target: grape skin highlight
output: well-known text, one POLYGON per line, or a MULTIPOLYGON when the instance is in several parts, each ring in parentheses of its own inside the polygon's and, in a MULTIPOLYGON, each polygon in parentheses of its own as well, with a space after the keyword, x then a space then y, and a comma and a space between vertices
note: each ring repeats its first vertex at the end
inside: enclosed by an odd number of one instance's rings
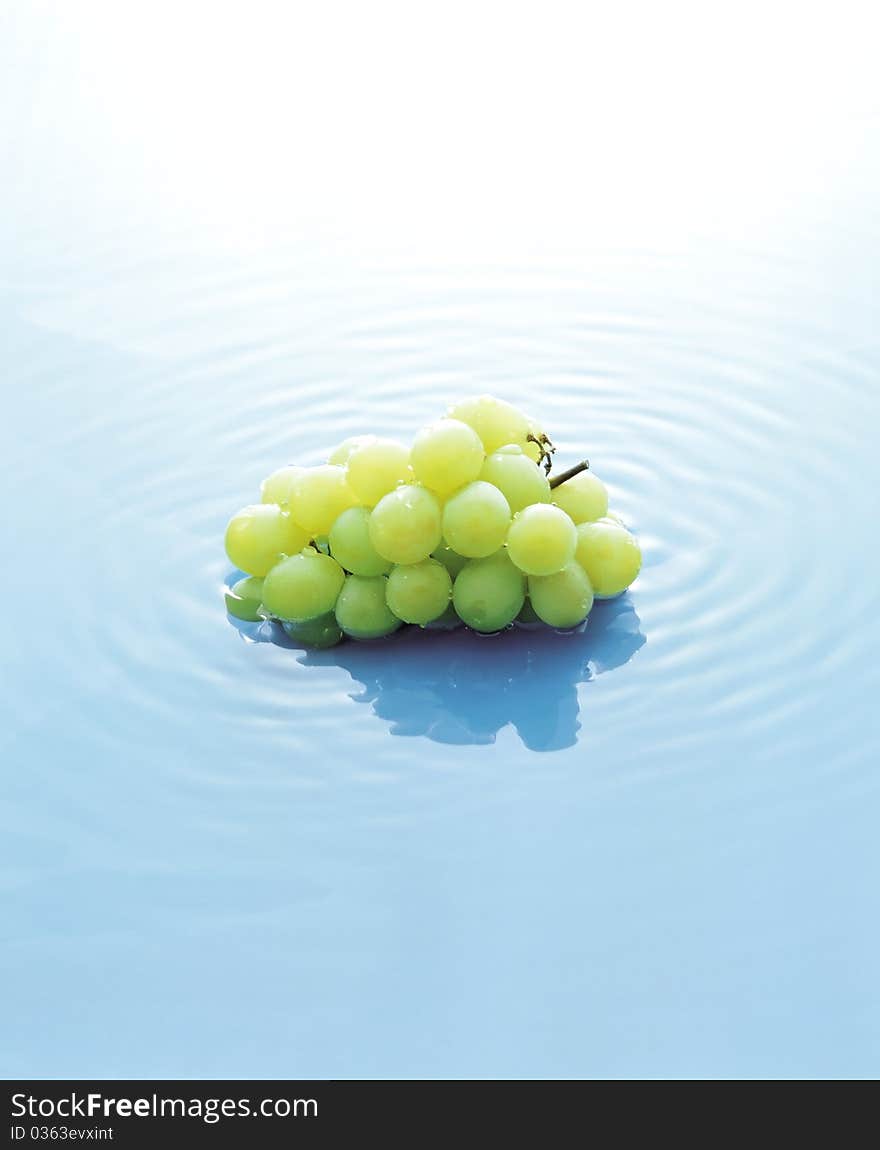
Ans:
POLYGON ((309 547, 300 554, 283 560, 271 569, 263 583, 263 603, 269 613, 282 620, 293 622, 308 621, 333 610, 345 580, 344 572, 335 560, 309 547))
POLYGON ((504 495, 490 483, 478 480, 467 485, 448 499, 444 507, 442 519, 443 537, 455 552, 468 558, 484 558, 494 553, 503 545, 511 520, 510 507, 504 495))
POLYGON ((525 447, 530 430, 529 420, 507 402, 488 395, 483 395, 479 397, 463 400, 449 408, 448 416, 470 426, 480 438, 486 454, 491 454, 506 444, 518 444, 525 447))
POLYGON ((248 574, 259 577, 265 576, 281 557, 298 553, 309 541, 308 533, 278 506, 272 503, 247 506, 232 517, 227 527, 225 537, 225 547, 228 557, 235 567, 248 574))
POLYGON ((545 576, 530 576, 528 582, 530 603, 537 617, 550 627, 565 629, 577 626, 586 619, 593 605, 593 590, 587 575, 577 561, 572 561, 557 573, 545 576))
POLYGON ((517 567, 528 575, 551 575, 565 567, 573 558, 577 544, 577 530, 569 517, 557 507, 547 504, 536 504, 526 508, 515 516, 507 537, 508 554, 517 567))
POLYGON ((354 450, 360 446, 374 441, 377 437, 373 435, 356 435, 346 439, 334 449, 328 458, 328 464, 340 466, 345 466, 354 450))
POLYGON ((552 498, 553 503, 568 514, 576 525, 585 522, 598 520, 608 513, 608 493, 602 481, 591 471, 584 471, 567 480, 554 490, 552 498))
POLYGON ((639 544, 626 528, 616 522, 605 520, 599 522, 585 523, 578 526, 576 558, 588 575, 597 599, 613 598, 627 589, 638 575, 641 567, 641 553, 639 544))
POLYGON ((416 437, 410 455, 413 470, 416 477, 422 484, 441 495, 446 495, 477 478, 483 465, 484 455, 483 446, 478 436, 472 428, 454 419, 444 419, 421 430, 416 437))
POLYGON ((443 615, 449 605, 452 593, 452 580, 449 573, 441 563, 433 559, 427 559, 417 564, 394 567, 388 577, 386 591, 386 602, 392 613, 404 622, 424 626, 443 615))
POLYGON ((488 457, 483 467, 480 478, 498 488, 507 499, 511 512, 515 513, 534 503, 549 503, 551 499, 551 489, 545 473, 524 451, 519 445, 506 445, 488 457))
POLYGON ((291 499, 294 486, 304 472, 304 468, 292 464, 278 469, 265 479, 261 485, 261 502, 266 503, 275 503, 287 511, 291 499))
POLYGON ((257 621, 263 618, 262 603, 263 579, 251 576, 238 581, 224 593, 227 612, 234 617, 246 621, 257 621))
POLYGON ((445 540, 441 540, 440 545, 433 551, 432 556, 444 565, 453 579, 455 578, 468 561, 466 557, 460 555, 450 548, 445 540))
POLYGON ((363 576, 373 576, 385 574, 391 570, 392 564, 377 553, 370 540, 369 527, 371 513, 367 508, 355 507, 346 510, 338 517, 330 531, 329 538, 329 548, 332 555, 346 571, 363 576))
POLYGON ((371 639, 380 638, 390 634, 401 626, 401 622, 389 609, 386 602, 386 580, 384 576, 368 577, 352 575, 347 578, 336 603, 335 614, 338 625, 349 636, 356 639, 371 639))
POLYGON ((425 488, 417 485, 404 485, 384 496, 372 511, 369 524, 370 541, 378 554, 393 564, 413 564, 427 558, 439 546, 441 538, 441 511, 438 499, 425 488))
POLYGON ((311 536, 327 535, 334 522, 344 510, 357 504, 357 499, 349 485, 344 468, 329 464, 305 469, 294 484, 291 494, 291 515, 311 536))
POLYGON ((488 558, 470 560, 455 580, 453 587, 453 604, 462 621, 476 631, 490 633, 504 629, 516 619, 524 604, 526 583, 522 574, 510 561, 503 550, 488 558))
POLYGON ((372 508, 382 497, 400 484, 411 481, 410 454, 407 448, 394 440, 374 438, 369 442, 357 445, 347 459, 346 472, 349 485, 359 502, 372 508))

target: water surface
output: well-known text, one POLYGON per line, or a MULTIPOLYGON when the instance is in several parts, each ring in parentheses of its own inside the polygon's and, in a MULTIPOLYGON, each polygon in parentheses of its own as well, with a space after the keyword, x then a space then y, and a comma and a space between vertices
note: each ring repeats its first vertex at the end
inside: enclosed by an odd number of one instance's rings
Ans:
MULTIPOLYGON (((586 234, 573 195, 497 219, 480 195, 450 201, 442 237, 425 218, 415 227, 373 203, 374 168, 318 219, 301 212, 289 229, 274 204, 245 206, 219 179, 212 197, 194 179, 218 157, 166 150, 144 131, 165 105, 139 104, 140 162, 88 89, 76 87, 57 128, 45 106, 66 77, 56 41, 21 14, 10 86, 30 125, 6 112, 5 252, 0 304, 4 412, 0 461, 6 543, 1 747, 4 761, 2 1073, 41 1076, 307 1076, 876 1075, 880 1070, 877 521, 879 380, 877 120, 828 130, 822 179, 778 156, 753 214, 712 184, 717 214, 657 213, 621 212, 586 234), (586 455, 644 544, 645 569, 626 598, 598 606, 584 634, 419 635, 307 654, 258 628, 232 626, 223 610, 225 520, 280 463, 318 461, 345 435, 367 431, 407 438, 456 397, 486 389, 540 414, 564 466, 586 455), (220 201, 231 224, 263 214, 263 234, 218 238, 192 204, 218 215, 220 201)), ((678 203, 698 211, 707 187, 676 151, 678 203)))

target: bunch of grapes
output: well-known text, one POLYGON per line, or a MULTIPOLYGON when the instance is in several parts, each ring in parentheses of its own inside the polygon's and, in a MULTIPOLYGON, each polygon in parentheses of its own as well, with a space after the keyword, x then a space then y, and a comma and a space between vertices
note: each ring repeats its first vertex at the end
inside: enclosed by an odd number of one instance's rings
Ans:
POLYGON ((641 566, 640 546, 616 515, 609 513, 606 487, 584 463, 550 479, 552 444, 539 426, 505 401, 483 395, 452 406, 445 417, 419 431, 411 447, 386 438, 365 435, 345 440, 320 467, 283 466, 262 482, 260 503, 244 508, 229 521, 224 542, 231 562, 246 575, 226 593, 227 611, 241 620, 276 619, 293 638, 307 646, 329 647, 346 637, 376 640, 407 624, 446 630, 463 624, 481 633, 499 632, 515 623, 569 630, 585 621, 595 599, 618 596, 633 582, 641 566))

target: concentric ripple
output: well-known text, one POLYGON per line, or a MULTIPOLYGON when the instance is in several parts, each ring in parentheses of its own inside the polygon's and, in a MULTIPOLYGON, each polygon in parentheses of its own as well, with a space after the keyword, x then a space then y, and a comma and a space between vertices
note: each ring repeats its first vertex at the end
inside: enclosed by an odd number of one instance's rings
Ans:
MULTIPOLYGON (((66 570, 63 597, 76 608, 52 637, 49 681, 76 681, 94 706, 112 696, 96 734, 93 710, 76 695, 55 692, 72 733, 118 748, 160 726, 176 750, 165 766, 176 781, 209 769, 234 785, 244 761, 277 786, 279 753, 294 757, 298 779, 321 778, 306 752, 318 739, 367 741, 401 769, 406 755, 387 732, 436 742, 485 745, 518 730, 530 750, 609 746, 620 724, 655 747, 706 745, 730 737, 750 755, 773 755, 774 740, 821 706, 828 675, 857 674, 877 680, 866 651, 873 592, 857 568, 861 556, 838 542, 871 515, 867 484, 852 485, 853 466, 870 469, 875 455, 863 432, 878 417, 877 346, 862 328, 832 343, 802 326, 810 268, 761 265, 762 284, 776 276, 773 314, 745 288, 710 305, 687 295, 688 268, 664 259, 639 268, 598 268, 588 279, 568 271, 430 276, 360 270, 335 290, 278 269, 200 284, 197 301, 177 282, 171 308, 156 307, 162 283, 150 284, 152 304, 138 319, 145 283, 142 277, 34 298, 13 335, 25 344, 39 325, 56 331, 41 342, 41 360, 20 357, 24 416, 40 429, 40 454, 10 443, 11 463, 36 515, 48 514, 58 495, 41 481, 34 460, 52 459, 63 468, 66 517, 52 551, 66 570), (625 659, 608 655, 601 684, 590 669, 604 652, 589 636, 505 636, 489 645, 461 635, 402 640, 305 657, 227 626, 222 608, 224 521, 237 506, 255 498, 261 476, 284 461, 318 462, 340 438, 366 429, 405 438, 458 395, 490 390, 538 413, 556 442, 560 467, 584 456, 609 486, 613 504, 642 536, 646 567, 619 613, 637 621, 638 640, 625 659), (543 737, 528 725, 532 708, 571 713, 543 737), (204 767, 216 737, 237 752, 204 767), (797 289, 797 309, 785 310, 786 292, 797 289), (370 699, 369 716, 349 699, 370 699), (674 699, 679 721, 664 717, 674 699), (474 665, 486 688, 475 692, 474 665)), ((5 705, 26 720, 34 698, 26 674, 5 705)), ((18 528, 29 539, 33 523, 23 516, 18 528)), ((748 264, 731 277, 748 285, 748 264)))
MULTIPOLYGON (((216 270, 165 259, 34 285, 0 307, 15 417, 1 428, 9 514, 1 746, 7 771, 4 832, 10 986, 30 972, 55 991, 52 1024, 93 966, 116 1019, 141 1002, 127 1048, 167 1053, 166 999, 181 1008, 177 1039, 211 1029, 197 1005, 214 972, 214 1003, 246 983, 238 1029, 251 1036, 250 1054, 217 1034, 218 1073, 276 1071, 278 1045, 293 1057, 338 1017, 321 1070, 369 1072, 369 1057, 342 1062, 351 1012, 399 1001, 441 1033, 462 986, 474 986, 473 1008, 441 1067, 456 1069, 477 1028, 495 1036, 474 1071, 497 1069, 498 1025, 534 994, 533 1017, 572 1043, 564 1072, 578 1068, 584 1030, 606 1015, 601 1067, 622 1018, 647 1044, 679 1031, 682 970, 695 983, 691 1036, 723 1033, 753 993, 740 1042, 775 1039, 778 1019, 762 1020, 768 1000, 811 1007, 838 962, 837 984, 863 996, 876 977, 869 938, 862 971, 849 981, 869 890, 880 741, 875 713, 878 688, 875 513, 880 347, 872 313, 840 267, 834 296, 825 262, 714 253, 711 269, 692 253, 537 269, 337 268, 310 276, 293 260, 216 270), (318 462, 339 439, 365 430, 405 439, 457 397, 485 389, 536 413, 556 442, 559 468, 586 456, 643 544, 644 570, 626 597, 596 606, 587 627, 569 635, 517 629, 492 638, 406 629, 388 640, 305 653, 274 626, 237 624, 225 615, 222 591, 233 576, 221 546, 228 515, 257 497, 261 477, 285 461, 318 462), (486 991, 502 977, 499 1011, 475 1027, 486 991), (798 983, 789 955, 815 956, 811 980, 798 983), (266 971, 261 1013, 247 996, 266 971)), ((660 1056, 634 1063, 627 1037, 619 1066, 667 1070, 660 1056)), ((773 1065, 814 1070, 830 1045, 815 1036, 812 1061, 773 1065)), ((66 1051, 80 1050, 81 1018, 68 1019, 66 1051)), ((137 1055, 120 1064, 139 1074, 160 1066, 137 1055)), ((94 1049, 106 1047, 106 1006, 94 1049)), ((377 1015, 366 1015, 359 1033, 373 1035, 377 1015)), ((54 1065, 79 1073, 68 1052, 54 1065)))

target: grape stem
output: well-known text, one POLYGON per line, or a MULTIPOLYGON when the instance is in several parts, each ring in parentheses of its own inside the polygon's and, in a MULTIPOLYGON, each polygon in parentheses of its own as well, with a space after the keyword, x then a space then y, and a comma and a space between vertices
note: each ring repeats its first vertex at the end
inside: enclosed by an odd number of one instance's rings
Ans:
POLYGON ((578 463, 553 477, 549 481, 550 489, 554 489, 573 477, 589 469, 589 460, 583 460, 578 463))
POLYGON ((527 435, 526 440, 537 445, 539 449, 540 456, 538 463, 543 466, 546 474, 549 475, 552 468, 552 456, 556 449, 552 442, 547 435, 542 432, 538 438, 531 432, 527 435))

